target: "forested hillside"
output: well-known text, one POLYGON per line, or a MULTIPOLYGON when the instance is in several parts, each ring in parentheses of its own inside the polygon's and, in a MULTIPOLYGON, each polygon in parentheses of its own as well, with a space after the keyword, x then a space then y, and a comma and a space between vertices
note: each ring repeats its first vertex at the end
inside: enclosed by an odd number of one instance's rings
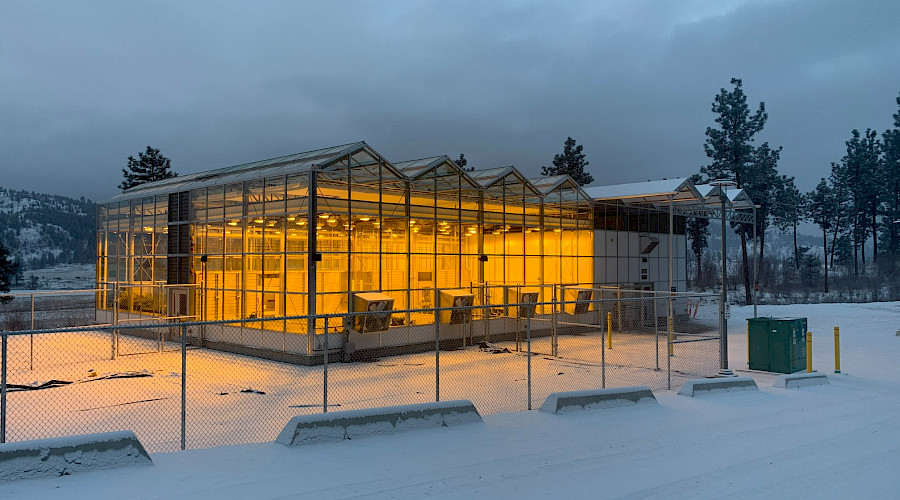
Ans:
POLYGON ((0 188, 0 242, 9 249, 11 255, 27 269, 40 268, 57 264, 93 262, 96 244, 96 232, 95 227, 97 204, 84 198, 77 199, 61 196, 0 188))

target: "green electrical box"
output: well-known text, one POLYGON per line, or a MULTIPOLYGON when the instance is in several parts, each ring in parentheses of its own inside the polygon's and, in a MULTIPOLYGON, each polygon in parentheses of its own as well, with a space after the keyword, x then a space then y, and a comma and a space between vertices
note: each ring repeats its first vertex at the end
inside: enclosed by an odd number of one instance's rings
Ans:
POLYGON ((793 373, 804 370, 806 366, 806 346, 805 337, 807 330, 807 318, 782 318, 758 317, 748 319, 748 340, 749 356, 748 365, 751 370, 757 370, 784 373, 793 373))

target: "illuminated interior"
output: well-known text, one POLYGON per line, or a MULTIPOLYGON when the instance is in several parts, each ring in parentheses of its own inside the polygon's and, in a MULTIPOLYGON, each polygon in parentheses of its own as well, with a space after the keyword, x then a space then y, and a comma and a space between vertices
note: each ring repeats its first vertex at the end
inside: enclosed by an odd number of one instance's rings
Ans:
MULTIPOLYGON (((119 287, 119 310, 142 315, 173 315, 166 288, 182 286, 190 291, 190 315, 202 320, 261 319, 312 314, 347 313, 354 292, 380 292, 394 298, 394 309, 433 307, 435 289, 467 289, 478 284, 504 285, 593 284, 593 204, 568 176, 526 180, 513 166, 465 173, 445 156, 390 164, 365 143, 361 142, 160 181, 133 188, 101 205, 98 223, 97 284, 119 287), (322 261, 309 263, 311 234, 322 261), (310 183, 316 183, 315 211, 310 212, 310 183), (310 293, 315 293, 314 311, 310 306, 310 293), (308 273, 315 268, 315 280, 308 273)), ((309 326, 303 321, 260 321, 257 328, 304 335, 309 326)), ((409 316, 399 323, 421 325, 433 322, 433 313, 409 316)), ((111 294, 100 294, 97 309, 113 309, 111 294)))

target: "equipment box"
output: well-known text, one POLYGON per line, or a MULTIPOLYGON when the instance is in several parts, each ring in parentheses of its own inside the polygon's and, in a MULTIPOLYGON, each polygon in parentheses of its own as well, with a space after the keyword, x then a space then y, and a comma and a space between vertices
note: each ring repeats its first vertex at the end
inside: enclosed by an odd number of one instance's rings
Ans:
POLYGON ((748 319, 748 342, 749 356, 748 365, 750 369, 788 374, 804 370, 806 366, 806 350, 805 335, 807 331, 807 318, 781 318, 759 317, 748 319))

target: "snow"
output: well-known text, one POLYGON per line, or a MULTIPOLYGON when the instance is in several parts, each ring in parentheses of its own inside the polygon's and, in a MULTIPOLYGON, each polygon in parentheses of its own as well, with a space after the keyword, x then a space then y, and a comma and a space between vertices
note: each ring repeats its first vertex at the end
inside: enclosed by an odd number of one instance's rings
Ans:
POLYGON ((304 445, 327 441, 338 441, 346 439, 357 439, 379 435, 433 427, 443 427, 483 421, 471 402, 464 400, 433 402, 399 406, 366 409, 311 415, 301 415, 292 418, 276 438, 275 442, 288 446, 304 445))
POLYGON ((152 461, 131 431, 120 431, 108 433, 54 438, 17 443, 0 443, 0 482, 51 476, 62 476, 84 471, 115 468, 132 465, 150 465, 152 461))
POLYGON ((694 380, 685 381, 678 393, 680 395, 692 397, 702 394, 714 394, 724 392, 734 392, 759 389, 754 379, 750 377, 731 377, 725 378, 694 380))
POLYGON ((426 496, 437 498, 594 498, 598 497, 713 498, 818 497, 823 498, 896 497, 900 482, 900 434, 897 429, 900 400, 900 338, 894 335, 900 324, 900 303, 760 306, 761 316, 807 317, 814 336, 813 368, 829 374, 830 384, 788 390, 772 387, 778 375, 746 370, 747 345, 744 318, 752 312, 751 307, 733 308, 729 328, 729 353, 732 370, 755 379, 760 390, 706 395, 701 398, 686 398, 669 391, 657 391, 658 404, 554 414, 525 411, 484 415, 484 424, 438 428, 290 448, 272 442, 152 454, 155 466, 92 472, 56 478, 28 480, 0 485, 0 498, 199 498, 410 498, 426 496), (842 374, 833 373, 833 329, 841 326, 842 374))
POLYGON ((797 388, 818 385, 826 385, 830 383, 826 374, 813 372, 809 373, 787 374, 779 376, 773 386, 783 388, 797 388))

